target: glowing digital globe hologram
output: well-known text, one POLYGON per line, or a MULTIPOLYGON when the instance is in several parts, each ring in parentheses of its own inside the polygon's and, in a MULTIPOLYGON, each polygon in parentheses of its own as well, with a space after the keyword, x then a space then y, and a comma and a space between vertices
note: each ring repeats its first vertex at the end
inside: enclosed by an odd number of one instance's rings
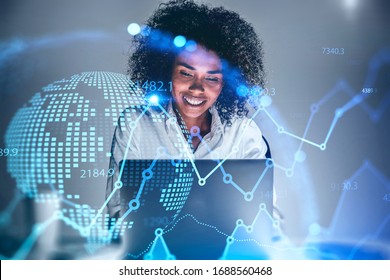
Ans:
MULTIPOLYGON (((18 149, 18 157, 8 157, 7 170, 22 193, 37 203, 43 204, 56 202, 53 214, 58 213, 54 220, 60 220, 79 237, 85 238, 86 251, 91 253, 122 235, 136 226, 131 215, 126 219, 110 218, 105 209, 107 204, 105 193, 108 177, 113 176, 114 172, 109 166, 112 139, 120 116, 125 111, 131 114, 143 109, 148 103, 143 94, 129 78, 122 74, 107 72, 84 72, 50 84, 34 95, 26 105, 18 110, 8 126, 5 138, 6 145, 18 149)), ((153 179, 144 189, 148 191, 142 194, 141 207, 153 195, 153 179)), ((180 206, 171 211, 166 210, 161 203, 162 211, 171 219, 180 210, 180 206)), ((167 182, 172 181, 183 174, 172 172, 164 177, 167 182)), ((153 139, 152 131, 149 139, 153 139)), ((184 192, 183 200, 187 198, 184 192)))

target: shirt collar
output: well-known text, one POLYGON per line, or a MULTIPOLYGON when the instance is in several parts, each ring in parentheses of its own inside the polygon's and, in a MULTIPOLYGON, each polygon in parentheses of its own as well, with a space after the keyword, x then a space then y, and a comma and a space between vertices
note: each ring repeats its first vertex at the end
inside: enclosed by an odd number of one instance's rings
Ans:
POLYGON ((215 134, 224 134, 222 122, 218 112, 214 105, 209 109, 209 111, 212 117, 211 125, 211 129, 210 133, 212 138, 215 134))
POLYGON ((171 118, 172 117, 176 117, 173 107, 172 99, 171 99, 168 105, 167 111, 171 118))

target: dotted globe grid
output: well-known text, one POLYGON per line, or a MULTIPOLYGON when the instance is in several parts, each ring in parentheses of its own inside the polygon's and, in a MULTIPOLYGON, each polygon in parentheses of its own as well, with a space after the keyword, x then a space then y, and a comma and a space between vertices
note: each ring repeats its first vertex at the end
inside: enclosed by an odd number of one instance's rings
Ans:
POLYGON ((144 102, 140 94, 129 94, 129 81, 124 75, 104 72, 87 72, 50 84, 34 95, 30 102, 16 113, 8 128, 5 138, 7 145, 17 148, 19 152, 19 157, 9 158, 7 165, 7 171, 15 178, 18 187, 28 196, 37 200, 44 200, 48 198, 39 193, 39 188, 43 185, 54 185, 59 194, 66 194, 68 199, 77 199, 77 195, 68 194, 64 188, 64 180, 71 178, 71 168, 80 168, 82 163, 92 164, 98 161, 107 159, 107 151, 103 147, 105 141, 111 141, 113 135, 105 135, 104 131, 110 125, 115 126, 120 113, 130 104, 137 106, 144 102), (104 115, 96 109, 101 106, 105 108, 104 115), (100 93, 104 96, 96 96, 96 92, 100 93))
MULTIPOLYGON (((107 228, 115 224, 115 220, 109 219, 108 215, 99 210, 100 205, 93 205, 93 199, 89 197, 87 189, 93 187, 97 180, 90 181, 80 178, 80 169, 89 170, 103 167, 108 169, 111 143, 114 129, 122 112, 128 107, 133 111, 144 108, 146 103, 143 95, 125 75, 115 73, 97 72, 85 72, 50 84, 34 95, 30 101, 15 114, 8 127, 5 137, 5 145, 18 149, 18 157, 8 157, 7 170, 16 181, 17 188, 37 203, 49 203, 54 200, 65 199, 70 203, 58 205, 65 223, 79 231, 82 236, 87 238, 89 245, 88 251, 92 252, 103 245, 110 243, 111 239, 117 237, 133 226, 132 221, 127 220, 116 226, 110 238, 105 238, 107 228)), ((170 208, 165 206, 167 210, 181 210, 182 202, 179 207, 170 208)), ((105 188, 106 177, 102 177, 99 182, 104 182, 101 187, 105 188)), ((189 195, 187 188, 185 196, 189 195)))

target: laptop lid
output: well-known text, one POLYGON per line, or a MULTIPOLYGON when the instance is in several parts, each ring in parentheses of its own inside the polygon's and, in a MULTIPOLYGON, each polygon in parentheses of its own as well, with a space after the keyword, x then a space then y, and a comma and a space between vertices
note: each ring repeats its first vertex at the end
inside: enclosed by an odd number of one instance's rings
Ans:
POLYGON ((220 257, 226 247, 227 237, 232 235, 239 224, 250 226, 259 217, 259 211, 272 215, 273 188, 273 173, 272 160, 227 160, 223 161, 205 160, 197 160, 193 163, 189 160, 124 160, 119 164, 124 167, 121 179, 123 185, 120 191, 121 201, 121 218, 132 226, 124 232, 124 242, 129 258, 141 258, 153 249, 159 236, 164 238, 165 252, 154 252, 154 258, 164 258, 164 253, 172 254, 178 259, 216 259, 220 257))

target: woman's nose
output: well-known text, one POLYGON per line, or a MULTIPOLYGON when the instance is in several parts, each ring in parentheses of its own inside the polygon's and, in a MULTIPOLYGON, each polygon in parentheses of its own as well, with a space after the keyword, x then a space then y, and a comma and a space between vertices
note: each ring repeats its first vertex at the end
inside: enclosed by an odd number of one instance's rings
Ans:
POLYGON ((189 89, 192 90, 198 90, 203 92, 204 91, 203 80, 201 77, 197 76, 195 76, 191 84, 189 89))

